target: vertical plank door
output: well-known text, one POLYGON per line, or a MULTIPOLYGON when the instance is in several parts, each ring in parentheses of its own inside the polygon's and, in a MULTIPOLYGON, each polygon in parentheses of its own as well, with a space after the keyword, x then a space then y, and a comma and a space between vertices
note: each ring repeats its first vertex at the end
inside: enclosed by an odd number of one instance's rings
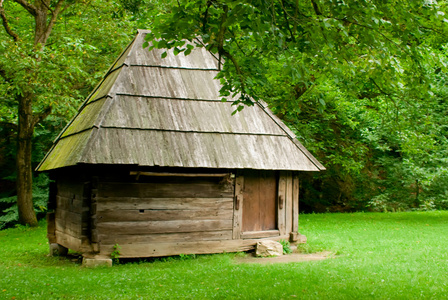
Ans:
POLYGON ((260 231, 273 230, 277 229, 276 210, 277 186, 277 177, 275 171, 251 170, 247 170, 244 175, 244 184, 243 195, 244 199, 243 204, 243 211, 242 232, 253 231, 260 231))

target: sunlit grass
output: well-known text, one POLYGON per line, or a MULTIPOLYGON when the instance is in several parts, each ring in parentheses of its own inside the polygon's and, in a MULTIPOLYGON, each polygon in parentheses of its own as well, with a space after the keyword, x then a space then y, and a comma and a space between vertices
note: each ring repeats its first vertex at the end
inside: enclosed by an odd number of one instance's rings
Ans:
POLYGON ((86 269, 70 259, 47 257, 48 247, 46 242, 45 223, 38 229, 19 228, 0 231, 0 299, 53 299, 57 298, 80 299, 135 299, 140 297, 146 299, 208 299, 212 298, 247 299, 288 299, 292 298, 311 299, 419 299, 424 298, 441 299, 446 297, 448 278, 448 212, 416 212, 387 214, 373 213, 300 215, 300 231, 308 237, 308 244, 300 247, 305 252, 329 251, 338 254, 333 258, 322 261, 267 265, 234 264, 234 254, 212 255, 202 255, 192 259, 167 259, 143 263, 127 263, 108 268, 86 269))

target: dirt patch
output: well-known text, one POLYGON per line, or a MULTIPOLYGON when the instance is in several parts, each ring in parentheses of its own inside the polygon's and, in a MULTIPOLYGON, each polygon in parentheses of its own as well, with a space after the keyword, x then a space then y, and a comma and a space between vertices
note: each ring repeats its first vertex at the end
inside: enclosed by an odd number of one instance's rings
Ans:
POLYGON ((298 262, 313 261, 322 260, 332 258, 334 258, 334 253, 327 251, 322 252, 309 254, 299 253, 293 253, 276 257, 256 257, 252 254, 248 254, 247 256, 241 257, 235 257, 235 263, 255 263, 262 264, 285 263, 298 262))

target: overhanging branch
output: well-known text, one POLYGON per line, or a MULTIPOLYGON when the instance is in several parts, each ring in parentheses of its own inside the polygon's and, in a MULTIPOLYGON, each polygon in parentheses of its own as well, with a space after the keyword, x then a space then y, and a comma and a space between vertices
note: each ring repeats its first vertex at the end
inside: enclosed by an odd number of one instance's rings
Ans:
POLYGON ((224 49, 224 37, 226 29, 225 25, 224 25, 227 19, 228 10, 228 6, 224 5, 223 9, 224 11, 223 15, 222 15, 220 27, 217 37, 217 45, 218 51, 220 58, 223 56, 231 60, 234 66, 240 80, 241 86, 241 91, 243 95, 245 92, 245 85, 243 75, 243 73, 238 63, 235 58, 228 51, 224 49))
POLYGON ((16 43, 19 39, 19 36, 12 30, 7 19, 5 11, 3 7, 3 0, 0 0, 0 16, 2 20, 3 27, 4 27, 8 35, 12 37, 12 38, 16 43))
POLYGON ((318 6, 315 0, 311 0, 313 6, 314 12, 315 10, 316 15, 322 15, 321 11, 320 11, 318 6))
POLYGON ((293 42, 296 42, 294 34, 291 28, 289 21, 288 14, 286 10, 284 0, 280 0, 282 1, 280 2, 284 16, 285 22, 286 22, 286 26, 290 34, 291 38, 293 42))
MULTIPOLYGON (((40 43, 42 46, 45 45, 50 35, 59 14, 67 8, 70 4, 63 5, 65 1, 66 0, 58 0, 58 1, 55 6, 54 9, 50 9, 47 4, 45 6, 50 12, 51 13, 51 17, 47 25, 45 25, 44 30, 37 38, 36 40, 36 44, 40 43)), ((43 0, 42 3, 46 3, 43 0)))
POLYGON ((45 35, 48 37, 50 34, 55 22, 56 22, 58 16, 61 11, 64 1, 65 0, 59 0, 56 5, 55 9, 54 10, 50 10, 52 13, 52 15, 49 23, 46 29, 45 35))
POLYGON ((50 106, 48 106, 44 111, 34 116, 33 121, 33 127, 37 124, 41 122, 47 117, 51 114, 52 110, 52 107, 50 106))
POLYGON ((49 11, 53 13, 53 11, 47 4, 44 0, 40 0, 40 1, 49 11))
POLYGON ((25 0, 14 0, 15 2, 19 4, 27 10, 30 14, 34 16, 37 15, 37 8, 32 4, 31 4, 25 0))
POLYGON ((0 64, 0 77, 4 77, 2 78, 7 82, 8 82, 12 81, 12 78, 8 76, 7 75, 6 71, 3 69, 2 68, 0 64))

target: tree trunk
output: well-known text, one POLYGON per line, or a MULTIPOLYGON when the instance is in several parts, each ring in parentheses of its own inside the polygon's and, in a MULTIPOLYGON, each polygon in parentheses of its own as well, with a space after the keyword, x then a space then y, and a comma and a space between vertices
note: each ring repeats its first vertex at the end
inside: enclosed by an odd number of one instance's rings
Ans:
POLYGON ((44 2, 48 2, 43 0, 42 0, 40 1, 35 1, 36 11, 36 13, 34 17, 35 21, 35 25, 34 46, 36 47, 40 50, 44 47, 47 39, 47 35, 46 31, 47 27, 47 10, 46 6, 50 4, 49 3, 45 4, 44 2))
MULTIPOLYGON (((23 92, 23 94, 18 96, 18 129, 17 152, 16 162, 17 174, 16 187, 17 185, 17 200, 19 215, 19 223, 37 227, 38 224, 33 205, 32 192, 32 166, 31 162, 32 154, 32 139, 35 125, 46 117, 51 113, 51 107, 46 108, 41 114, 33 114, 32 106, 32 102, 35 95, 34 91, 23 92)), ((33 16, 35 21, 34 44, 35 51, 39 51, 43 49, 50 35, 58 16, 68 5, 63 6, 66 0, 58 0, 52 8, 50 8, 51 0, 35 0, 33 5, 25 0, 15 1, 28 11, 33 16)), ((18 40, 18 36, 8 28, 7 20, 4 14, 1 14, 3 24, 8 33, 16 40, 18 40)), ((0 0, 0 9, 2 6, 2 0, 0 0)), ((25 86, 25 90, 29 87, 25 86)))
POLYGON ((32 109, 32 93, 26 93, 19 97, 19 105, 18 114, 19 118, 18 123, 18 142, 16 163, 17 165, 17 179, 16 183, 17 187, 17 200, 19 216, 19 222, 22 224, 27 224, 31 226, 37 226, 38 224, 32 201, 32 167, 31 163, 32 151, 32 138, 35 124, 32 109))

